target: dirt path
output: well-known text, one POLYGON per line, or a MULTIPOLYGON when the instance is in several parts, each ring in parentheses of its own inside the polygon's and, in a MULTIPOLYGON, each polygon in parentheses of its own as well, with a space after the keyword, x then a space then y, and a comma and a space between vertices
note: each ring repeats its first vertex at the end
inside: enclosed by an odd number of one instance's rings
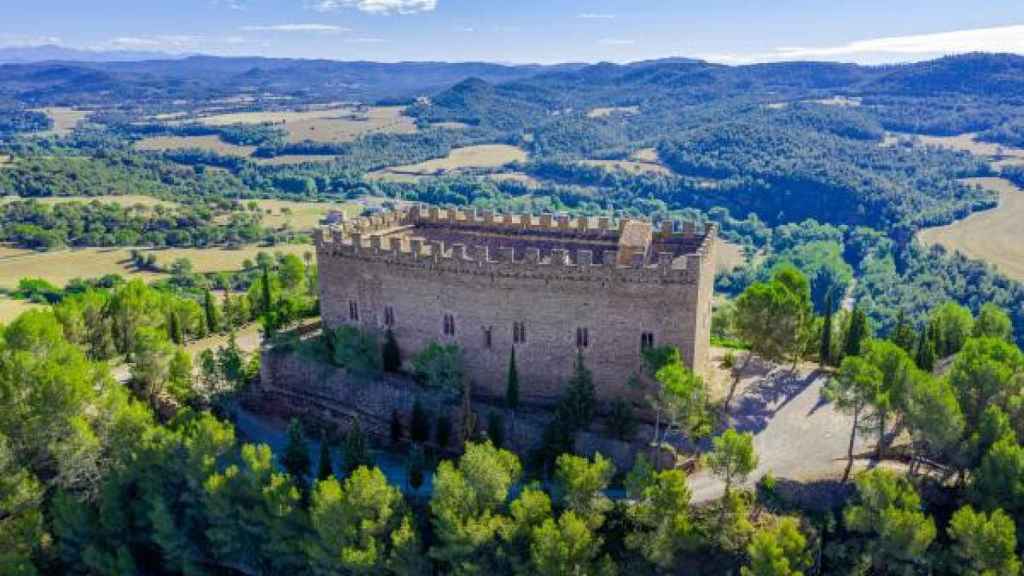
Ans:
MULTIPOLYGON (((794 374, 787 368, 761 369, 744 379, 733 408, 731 422, 738 430, 753 433, 755 450, 759 457, 759 465, 748 481, 749 487, 770 470, 777 478, 801 481, 840 475, 845 467, 851 420, 846 416, 838 413, 821 398, 821 389, 828 378, 816 372, 805 371, 794 374)), ((694 503, 706 502, 721 497, 725 485, 707 470, 701 470, 689 478, 694 503)), ((863 450, 865 442, 858 442, 857 451, 863 450)))

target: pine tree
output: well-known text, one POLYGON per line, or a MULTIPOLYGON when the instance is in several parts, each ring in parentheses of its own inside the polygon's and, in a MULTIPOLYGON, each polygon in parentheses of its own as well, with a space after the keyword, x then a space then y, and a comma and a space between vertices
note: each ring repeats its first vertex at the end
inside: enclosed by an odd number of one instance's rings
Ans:
POLYGON ((322 481, 332 477, 334 475, 330 444, 326 433, 322 433, 320 439, 319 462, 317 478, 322 481))
POLYGON ((831 365, 832 332, 833 328, 833 300, 831 290, 826 297, 826 312, 823 325, 819 355, 821 366, 831 365))
POLYGON ((420 402, 416 400, 413 406, 410 425, 410 439, 416 443, 421 443, 425 442, 429 439, 431 426, 430 425, 430 419, 429 415, 420 402))
POLYGON ((510 409, 513 413, 518 410, 520 399, 519 380, 515 354, 515 347, 511 352, 508 371, 505 398, 506 407, 510 409))
POLYGON ((385 337, 385 342, 382 348, 382 367, 385 372, 395 373, 399 371, 401 367, 401 353, 397 342, 392 331, 389 327, 386 332, 385 337))
POLYGON ((867 321, 865 313, 855 306, 851 316, 850 326, 844 344, 844 357, 857 356, 861 354, 863 342, 867 335, 867 321))
POLYGON ((207 332, 214 333, 218 332, 220 328, 220 320, 211 290, 207 289, 204 294, 204 309, 207 332))

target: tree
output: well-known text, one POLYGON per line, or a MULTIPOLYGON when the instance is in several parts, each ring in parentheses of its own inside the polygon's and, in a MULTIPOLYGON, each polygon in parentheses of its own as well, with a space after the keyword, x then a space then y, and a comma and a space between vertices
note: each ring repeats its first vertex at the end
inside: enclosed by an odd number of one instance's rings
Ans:
POLYGON ((379 469, 361 466, 340 484, 335 478, 318 482, 313 493, 310 508, 310 519, 317 536, 316 546, 311 547, 311 557, 316 573, 337 574, 336 565, 351 574, 382 574, 396 550, 391 536, 408 521, 401 493, 396 487, 390 485, 379 469))
POLYGON ((509 520, 499 532, 504 543, 503 552, 508 561, 512 574, 528 574, 532 569, 532 562, 530 550, 534 530, 538 528, 546 521, 552 518, 552 504, 549 495, 534 484, 525 487, 519 495, 509 506, 509 520))
POLYGON ((830 292, 827 297, 826 311, 822 328, 821 339, 819 350, 819 362, 822 367, 831 365, 832 361, 832 343, 833 321, 833 312, 832 295, 830 292))
POLYGON ((436 342, 432 342, 414 357, 412 362, 414 375, 428 387, 438 389, 453 395, 459 395, 463 390, 463 365, 461 349, 456 344, 441 345, 436 342))
POLYGON ((178 347, 170 361, 168 372, 168 379, 167 388, 172 397, 182 403, 188 402, 194 396, 193 383, 193 365, 190 355, 182 348, 178 347))
POLYGON ((307 442, 305 438, 301 424, 298 419, 293 418, 289 425, 287 443, 281 459, 281 465, 289 474, 297 486, 304 486, 311 471, 311 459, 307 442))
POLYGON ((987 337, 1001 339, 1009 342, 1013 342, 1013 325, 1010 316, 1002 309, 991 303, 987 303, 982 306, 974 324, 973 336, 977 338, 987 337))
POLYGON ((861 419, 864 411, 878 395, 879 386, 882 379, 882 373, 874 366, 858 356, 849 356, 842 361, 837 377, 828 382, 824 390, 825 397, 836 405, 836 409, 852 416, 853 420, 848 447, 848 463, 843 477, 844 481, 848 478, 853 466, 853 453, 858 429, 861 425, 861 419))
POLYGON ((1024 510, 1024 449, 1012 435, 1006 435, 994 444, 983 458, 980 465, 974 473, 974 480, 970 492, 973 501, 986 510, 1002 509, 1014 516, 1024 510))
POLYGON ((574 366, 573 375, 566 386, 566 390, 561 400, 560 416, 566 419, 565 424, 574 431, 584 429, 589 426, 593 419, 596 406, 596 395, 591 372, 586 368, 582 352, 578 351, 574 366))
POLYGON ((697 543, 697 532, 689 512, 691 495, 684 472, 678 468, 656 472, 641 455, 637 461, 627 480, 628 494, 634 502, 627 507, 627 516, 632 522, 632 528, 625 538, 627 548, 638 551, 647 561, 662 569, 672 566, 679 552, 694 547, 697 543))
POLYGON ((271 287, 269 268, 268 264, 261 265, 261 298, 262 318, 264 334, 264 339, 269 340, 273 337, 276 328, 273 315, 271 287))
POLYGON ((906 317, 905 313, 901 308, 896 326, 892 334, 891 341, 909 354, 913 354, 915 350, 915 346, 917 339, 911 326, 906 317))
POLYGON ((725 494, 730 496, 734 482, 744 482, 757 466, 758 460, 753 447, 753 435, 749 433, 740 433, 730 427, 722 435, 713 439, 713 450, 707 457, 708 464, 713 473, 722 478, 725 483, 725 494))
POLYGON ((179 315, 177 311, 172 309, 168 314, 168 336, 173 343, 180 346, 184 344, 184 336, 179 315))
POLYGON ((592 462, 584 458, 569 454, 563 454, 556 460, 556 481, 560 488, 566 508, 575 513, 577 517, 585 521, 591 529, 596 530, 602 526, 605 514, 613 507, 611 501, 604 493, 615 471, 613 463, 599 454, 595 455, 592 462))
POLYGON ((655 445, 661 447, 671 431, 676 431, 692 439, 703 437, 711 432, 711 421, 707 403, 707 390, 702 378, 678 362, 673 362, 662 367, 656 374, 656 379, 662 388, 661 404, 668 423, 664 428, 660 438, 656 438, 655 445))
POLYGON ((430 550, 431 557, 450 566, 450 572, 459 574, 480 573, 486 566, 491 556, 490 552, 496 544, 495 537, 508 521, 502 513, 510 490, 521 474, 521 466, 517 457, 510 452, 496 448, 489 443, 479 444, 468 442, 464 453, 456 465, 449 461, 440 462, 434 477, 434 489, 430 505, 436 541, 430 550))
POLYGON ((857 496, 854 502, 845 508, 843 515, 847 529, 873 537, 868 550, 875 568, 888 568, 891 572, 898 565, 920 565, 926 561, 925 553, 936 535, 935 522, 921 511, 921 498, 907 479, 885 470, 876 469, 859 475, 856 480, 857 496))
POLYGON ((373 465, 373 461, 370 453, 367 439, 362 429, 359 419, 358 418, 353 421, 352 426, 346 435, 344 444, 343 455, 343 469, 346 475, 350 475, 361 467, 369 467, 373 465))
POLYGON ((382 350, 382 367, 385 372, 394 373, 400 371, 402 362, 401 359, 401 352, 392 330, 388 328, 385 333, 385 341, 382 350))
POLYGON ((217 309, 212 293, 208 288, 204 292, 204 319, 206 324, 207 332, 212 334, 218 332, 220 329, 220 315, 217 309))
POLYGON ((389 427, 390 428, 389 433, 392 445, 397 445, 402 442, 404 435, 404 427, 399 413, 397 409, 392 410, 389 427))
POLYGON ((976 429, 982 414, 990 404, 996 404, 1004 407, 1008 399, 1021 391, 1022 380, 1016 376, 1024 369, 1024 355, 1016 346, 1003 340, 995 338, 970 338, 962 347, 954 363, 949 376, 950 382, 957 394, 958 400, 965 417, 968 431, 976 429))
POLYGON ((292 290, 298 287, 303 281, 305 277, 305 266, 300 258, 293 254, 287 254, 279 260, 278 269, 278 276, 284 289, 288 290, 292 290))
POLYGON ((319 445, 319 454, 317 479, 321 481, 334 477, 334 472, 330 442, 325 432, 321 434, 319 445))
POLYGON ((741 569, 742 576, 803 576, 805 572, 813 566, 813 559, 807 547, 807 539, 800 530, 799 521, 792 517, 782 517, 771 528, 759 530, 755 533, 747 551, 751 563, 741 569))
POLYGON ((155 406, 167 383, 171 358, 175 349, 168 339, 165 332, 149 327, 142 327, 137 329, 134 335, 133 364, 131 368, 132 385, 140 397, 155 406))
POLYGON ((916 348, 915 362, 920 369, 929 372, 934 370, 936 352, 934 338, 931 331, 931 328, 926 326, 924 330, 920 333, 916 348))
POLYGON ((511 351, 506 382, 505 403, 506 407, 514 413, 518 410, 520 399, 519 381, 518 370, 516 365, 515 348, 513 347, 511 351))
POLYGON ((505 439, 505 423, 504 418, 500 412, 495 411, 491 411, 488 415, 487 435, 489 440, 498 448, 504 447, 505 439))
POLYGON ((588 526, 586 522, 571 511, 565 511, 557 521, 549 518, 533 531, 531 547, 531 555, 536 573, 542 576, 561 576, 569 574, 590 575, 615 573, 609 558, 599 559, 603 542, 588 526))
POLYGON ((959 352, 974 330, 974 321, 969 310, 953 302, 949 302, 932 311, 929 323, 935 343, 938 356, 944 358, 959 352))
POLYGON ((429 439, 431 428, 430 415, 423 406, 421 402, 417 399, 413 404, 410 425, 410 439, 415 443, 424 443, 429 439))
MULTIPOLYGON (((447 449, 451 442, 452 426, 450 417, 446 414, 440 414, 435 421, 434 434, 434 441, 438 448, 443 451, 447 449)), ((429 430, 429 425, 427 429, 429 430)))
POLYGON ((868 336, 868 327, 866 314, 858 307, 854 307, 853 311, 850 318, 850 324, 845 337, 844 342, 843 353, 844 357, 853 356, 860 356, 862 349, 862 345, 864 341, 868 336))
POLYGON ((1016 554, 1016 527, 1013 520, 999 508, 988 515, 983 512, 977 512, 969 505, 957 511, 951 519, 948 530, 950 537, 954 542, 952 549, 961 573, 985 576, 1018 576, 1021 571, 1021 563, 1016 554))

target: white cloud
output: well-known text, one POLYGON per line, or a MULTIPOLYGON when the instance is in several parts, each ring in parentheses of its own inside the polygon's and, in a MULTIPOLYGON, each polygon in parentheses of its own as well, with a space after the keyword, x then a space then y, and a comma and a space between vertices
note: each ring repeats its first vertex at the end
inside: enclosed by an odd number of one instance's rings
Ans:
POLYGON ((350 29, 334 25, 309 23, 303 24, 256 25, 243 26, 241 30, 249 32, 304 32, 333 33, 346 32, 350 29))
POLYGON ((55 36, 11 34, 0 33, 0 47, 34 47, 48 45, 63 45, 62 39, 55 36))
POLYGON ((122 48, 139 49, 147 49, 171 51, 193 50, 199 43, 200 39, 194 36, 180 35, 159 35, 148 37, 124 36, 115 38, 109 43, 116 47, 122 48))
POLYGON ((600 44, 610 46, 626 46, 636 44, 635 40, 630 39, 618 38, 604 38, 599 41, 600 44))
POLYGON ((329 12, 347 8, 354 8, 364 12, 379 14, 409 14, 436 10, 437 0, 314 0, 306 4, 312 9, 319 12, 329 12))
POLYGON ((857 61, 866 59, 897 60, 915 56, 924 57, 972 52, 1008 52, 1024 54, 1024 25, 1007 26, 903 36, 885 37, 855 41, 839 45, 815 47, 787 46, 761 53, 723 53, 698 55, 704 59, 728 63, 743 63, 767 61, 808 60, 852 60, 857 61))
POLYGON ((616 18, 616 14, 602 13, 580 13, 577 17, 581 19, 596 20, 611 20, 616 18))

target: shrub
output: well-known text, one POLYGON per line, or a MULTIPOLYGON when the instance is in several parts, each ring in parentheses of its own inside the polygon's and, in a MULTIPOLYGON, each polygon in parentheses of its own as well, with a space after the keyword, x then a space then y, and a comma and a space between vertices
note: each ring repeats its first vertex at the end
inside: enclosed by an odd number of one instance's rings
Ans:
POLYGON ((376 336, 370 333, 351 326, 341 326, 329 334, 328 348, 330 355, 330 360, 336 365, 355 372, 373 373, 381 371, 381 356, 378 342, 376 336))

